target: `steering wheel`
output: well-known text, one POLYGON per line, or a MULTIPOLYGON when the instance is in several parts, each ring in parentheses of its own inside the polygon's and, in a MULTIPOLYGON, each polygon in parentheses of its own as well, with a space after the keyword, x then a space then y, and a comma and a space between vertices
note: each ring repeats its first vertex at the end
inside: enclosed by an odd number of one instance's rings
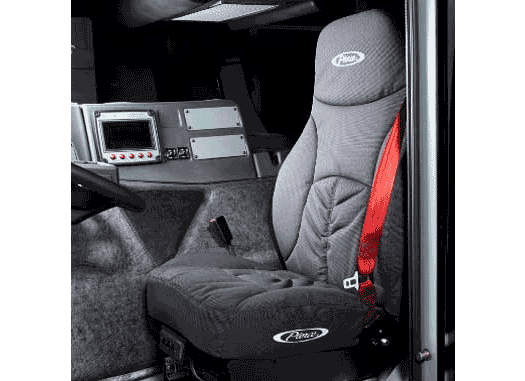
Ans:
POLYGON ((122 186, 117 184, 71 162, 71 183, 80 185, 85 188, 103 197, 101 198, 107 200, 105 207, 98 209, 107 209, 109 205, 121 207, 128 210, 136 212, 140 212, 144 210, 146 206, 146 202, 138 195, 122 186))

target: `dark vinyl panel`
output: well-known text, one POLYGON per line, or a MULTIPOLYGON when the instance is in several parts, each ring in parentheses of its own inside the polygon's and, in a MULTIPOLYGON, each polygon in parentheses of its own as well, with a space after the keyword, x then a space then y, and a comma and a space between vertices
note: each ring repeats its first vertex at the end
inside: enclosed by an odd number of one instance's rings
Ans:
POLYGON ((84 70, 72 69, 71 72, 71 102, 76 103, 96 103, 97 101, 96 87, 95 72, 94 70, 84 70))
POLYGON ((93 44, 92 27, 90 19, 86 17, 73 17, 71 20, 71 44, 75 46, 75 48, 72 52, 72 68, 92 68, 94 65, 94 51, 93 44))
POLYGON ((266 131, 255 111, 253 102, 251 99, 246 86, 246 81, 242 66, 240 63, 233 63, 222 66, 220 75, 225 97, 238 103, 243 111, 243 118, 251 133, 264 133, 266 131))
POLYGON ((93 40, 92 23, 90 19, 86 17, 72 17, 71 22, 71 102, 80 103, 97 102, 97 92, 94 63, 94 47, 93 40))

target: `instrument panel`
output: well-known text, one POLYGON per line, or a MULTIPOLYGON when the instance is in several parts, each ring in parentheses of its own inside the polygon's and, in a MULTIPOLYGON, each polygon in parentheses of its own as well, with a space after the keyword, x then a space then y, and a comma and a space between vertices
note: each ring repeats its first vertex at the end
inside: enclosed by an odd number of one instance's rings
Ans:
POLYGON ((289 149, 288 145, 274 144, 272 134, 251 135, 247 133, 238 105, 231 100, 210 100, 208 101, 137 103, 120 102, 116 103, 71 105, 71 160, 108 163, 118 167, 120 180, 129 181, 171 183, 206 183, 275 177, 289 149))
POLYGON ((227 100, 212 100, 208 101, 184 102, 128 103, 86 104, 80 106, 84 118, 90 156, 95 160, 120 166, 120 179, 132 181, 203 183, 257 178, 250 149, 247 143, 245 127, 238 107, 234 102, 227 100))

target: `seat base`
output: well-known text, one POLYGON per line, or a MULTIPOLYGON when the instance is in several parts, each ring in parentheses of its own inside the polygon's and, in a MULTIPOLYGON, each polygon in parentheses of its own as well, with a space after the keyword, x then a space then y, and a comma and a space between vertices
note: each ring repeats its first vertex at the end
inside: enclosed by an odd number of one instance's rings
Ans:
POLYGON ((152 322, 160 328, 173 334, 181 346, 170 351, 169 346, 163 345, 161 335, 159 348, 167 355, 176 360, 178 370, 185 374, 192 374, 197 379, 208 381, 254 381, 258 380, 283 381, 292 379, 339 380, 364 380, 372 377, 376 377, 381 373, 396 366, 406 355, 406 350, 402 346, 399 325, 393 320, 385 316, 362 332, 359 345, 350 348, 276 358, 222 359, 205 353, 194 346, 180 335, 156 320, 152 322), (388 340, 385 345, 384 339, 388 340))
POLYGON ((369 346, 367 348, 355 347, 340 350, 293 356, 276 359, 240 359, 226 360, 212 357, 187 343, 187 348, 181 369, 186 373, 191 373, 197 379, 208 381, 287 381, 297 379, 327 381, 346 381, 363 380, 377 376, 386 369, 393 368, 401 359, 403 352, 397 348, 391 347, 387 348, 379 346, 375 347, 369 346))

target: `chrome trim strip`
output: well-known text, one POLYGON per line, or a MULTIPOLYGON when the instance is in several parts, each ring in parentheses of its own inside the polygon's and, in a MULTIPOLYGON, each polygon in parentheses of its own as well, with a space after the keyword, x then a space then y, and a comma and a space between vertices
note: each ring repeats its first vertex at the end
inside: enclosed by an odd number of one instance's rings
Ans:
POLYGON ((409 277, 410 291, 411 356, 412 380, 437 380, 437 363, 438 359, 437 346, 437 254, 437 126, 437 3, 431 0, 408 0, 407 5, 407 78, 409 91, 407 107, 409 142, 408 146, 409 174, 409 239, 410 245, 409 262, 410 266, 409 277), (427 347, 432 355, 432 360, 418 364, 415 360, 415 354, 427 347))

